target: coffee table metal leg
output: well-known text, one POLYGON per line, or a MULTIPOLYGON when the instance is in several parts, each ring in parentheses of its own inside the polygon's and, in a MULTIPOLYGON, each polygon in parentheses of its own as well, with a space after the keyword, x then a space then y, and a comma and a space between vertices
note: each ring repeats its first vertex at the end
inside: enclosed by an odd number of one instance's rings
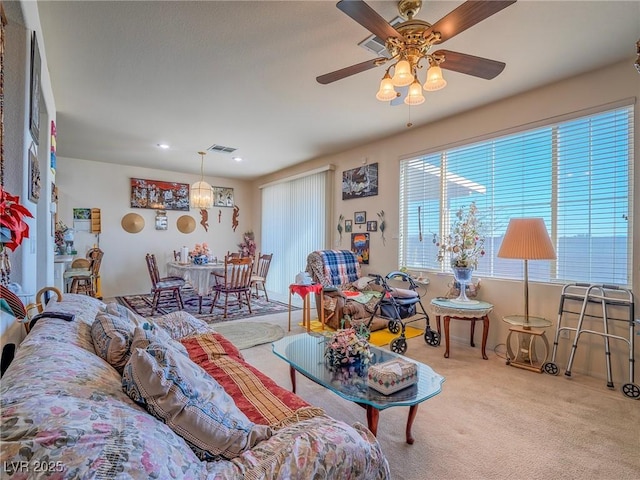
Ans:
POLYGON ((406 441, 409 445, 414 443, 414 439, 411 431, 413 422, 416 416, 418 408, 418 404, 410 406, 409 413, 407 421, 406 430, 406 441))

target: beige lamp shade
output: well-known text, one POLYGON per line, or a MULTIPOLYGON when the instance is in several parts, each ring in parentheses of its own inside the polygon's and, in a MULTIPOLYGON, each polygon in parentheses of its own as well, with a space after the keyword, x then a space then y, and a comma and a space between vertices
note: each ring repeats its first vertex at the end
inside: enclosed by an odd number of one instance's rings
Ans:
POLYGON ((196 222, 194 218, 189 215, 183 215, 178 218, 176 224, 179 231, 186 234, 190 233, 194 231, 196 226, 196 222))
POLYGON ((543 218, 511 218, 509 224, 497 256, 501 258, 521 259, 530 260, 547 260, 556 259, 556 254, 548 233, 543 218))
POLYGON ((130 213, 123 216, 121 221, 121 225, 124 230, 129 233, 138 233, 144 228, 145 224, 144 219, 138 214, 134 213, 130 213))

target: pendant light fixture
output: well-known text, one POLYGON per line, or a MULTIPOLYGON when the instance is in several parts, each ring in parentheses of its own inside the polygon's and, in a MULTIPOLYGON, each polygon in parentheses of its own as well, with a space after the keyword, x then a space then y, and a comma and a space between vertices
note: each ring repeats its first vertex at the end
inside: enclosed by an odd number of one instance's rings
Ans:
POLYGON ((204 171, 203 169, 205 152, 201 151, 197 153, 201 155, 201 180, 191 185, 190 196, 190 205, 192 208, 205 209, 213 208, 213 187, 204 181, 204 171))

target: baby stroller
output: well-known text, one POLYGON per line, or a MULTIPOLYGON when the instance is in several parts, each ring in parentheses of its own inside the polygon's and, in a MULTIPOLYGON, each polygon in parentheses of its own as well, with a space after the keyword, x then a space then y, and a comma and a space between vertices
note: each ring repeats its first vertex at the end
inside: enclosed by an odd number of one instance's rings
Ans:
POLYGON ((429 317, 421 302, 420 297, 416 290, 418 286, 410 276, 403 272, 394 271, 383 277, 376 274, 368 274, 375 279, 371 283, 382 287, 382 296, 375 306, 368 325, 370 326, 375 316, 388 320, 388 328, 391 333, 401 332, 399 337, 392 340, 390 344, 391 351, 403 355, 407 349, 405 332, 406 324, 401 320, 411 318, 410 322, 426 319, 424 338, 428 345, 435 347, 440 344, 440 334, 430 328, 429 317), (391 287, 387 282, 392 279, 408 282, 409 289, 391 287), (416 305, 419 305, 419 311, 417 311, 416 305))

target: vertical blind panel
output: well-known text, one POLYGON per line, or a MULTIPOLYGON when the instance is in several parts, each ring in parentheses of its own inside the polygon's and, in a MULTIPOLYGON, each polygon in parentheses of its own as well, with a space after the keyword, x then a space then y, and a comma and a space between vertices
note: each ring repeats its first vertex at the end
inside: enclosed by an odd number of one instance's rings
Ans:
POLYGON ((530 280, 566 282, 573 281, 629 285, 631 280, 630 264, 632 256, 628 217, 632 200, 633 158, 633 109, 629 106, 444 151, 422 157, 402 161, 400 167, 400 264, 410 268, 450 271, 447 259, 441 264, 436 261, 437 248, 433 242, 434 236, 445 237, 449 232, 459 208, 477 203, 485 239, 485 255, 478 263, 478 275, 519 279, 523 274, 523 262, 519 260, 501 259, 496 256, 511 217, 543 217, 557 251, 558 261, 533 261, 529 263, 530 280))
POLYGON ((281 294, 287 294, 289 285, 294 282, 296 274, 305 269, 307 255, 312 251, 324 248, 326 208, 326 192, 327 172, 321 172, 304 177, 262 188, 262 236, 261 243, 263 251, 274 255, 267 282, 268 290, 281 294))

